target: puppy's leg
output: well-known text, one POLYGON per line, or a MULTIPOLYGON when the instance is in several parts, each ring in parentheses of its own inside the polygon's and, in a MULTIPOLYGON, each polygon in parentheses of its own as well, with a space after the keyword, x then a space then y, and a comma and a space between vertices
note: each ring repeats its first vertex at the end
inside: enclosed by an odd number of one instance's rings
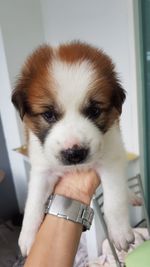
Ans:
POLYGON ((44 216, 44 206, 49 194, 51 194, 53 190, 54 184, 55 184, 57 179, 53 177, 51 177, 51 182, 48 182, 48 178, 46 172, 40 172, 32 169, 31 172, 30 178, 28 195, 25 210, 22 228, 19 239, 19 245, 23 256, 29 255, 28 254, 35 238, 35 236, 42 221, 44 216))
POLYGON ((127 250, 130 243, 134 241, 134 236, 131 228, 129 223, 128 202, 128 194, 126 176, 126 168, 124 160, 114 160, 108 163, 101 169, 100 174, 102 181, 103 188, 104 192, 104 212, 109 234, 115 245, 120 251, 122 249, 127 250))

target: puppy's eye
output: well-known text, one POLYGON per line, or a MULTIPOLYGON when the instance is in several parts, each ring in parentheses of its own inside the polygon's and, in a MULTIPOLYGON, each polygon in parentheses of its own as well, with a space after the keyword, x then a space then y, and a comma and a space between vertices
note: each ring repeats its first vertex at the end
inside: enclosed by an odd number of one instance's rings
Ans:
POLYGON ((57 118, 57 116, 54 110, 50 110, 48 111, 47 111, 42 114, 41 114, 44 119, 49 123, 53 123, 56 122, 57 118))
POLYGON ((91 119, 96 119, 100 116, 101 112, 101 110, 99 106, 89 106, 86 111, 87 118, 88 117, 91 119))

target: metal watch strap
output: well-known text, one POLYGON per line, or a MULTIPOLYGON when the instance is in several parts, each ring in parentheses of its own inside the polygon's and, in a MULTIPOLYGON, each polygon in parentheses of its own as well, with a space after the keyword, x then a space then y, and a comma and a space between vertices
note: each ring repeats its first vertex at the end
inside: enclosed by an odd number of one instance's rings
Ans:
POLYGON ((53 215, 75 222, 82 224, 84 226, 83 230, 89 230, 93 220, 94 212, 92 208, 76 200, 59 195, 55 194, 54 195, 50 195, 46 203, 45 210, 46 215, 47 213, 53 215))

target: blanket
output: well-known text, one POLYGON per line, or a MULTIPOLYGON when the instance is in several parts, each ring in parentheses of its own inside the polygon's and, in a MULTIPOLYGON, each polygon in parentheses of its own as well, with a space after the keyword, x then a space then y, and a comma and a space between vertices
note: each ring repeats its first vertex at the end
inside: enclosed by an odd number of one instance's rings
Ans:
MULTIPOLYGON (((113 255, 111 250, 107 239, 106 238, 103 242, 102 247, 102 255, 101 255, 96 259, 88 264, 88 267, 115 267, 117 266, 113 255)), ((135 228, 134 231, 135 236, 135 240, 134 244, 131 244, 129 249, 128 252, 122 251, 118 251, 116 248, 116 252, 118 256, 120 262, 122 266, 124 266, 125 258, 129 252, 130 252, 145 241, 150 239, 148 232, 146 228, 135 228)))

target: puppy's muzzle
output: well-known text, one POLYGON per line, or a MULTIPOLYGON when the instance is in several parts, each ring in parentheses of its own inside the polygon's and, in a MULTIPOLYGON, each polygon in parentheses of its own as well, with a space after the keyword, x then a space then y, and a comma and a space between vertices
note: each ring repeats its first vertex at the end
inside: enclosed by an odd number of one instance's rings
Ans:
POLYGON ((74 146, 73 147, 66 150, 62 150, 61 153, 61 159, 63 163, 63 164, 68 165, 72 165, 82 163, 85 161, 88 155, 89 149, 87 148, 80 147, 76 145, 74 146))

